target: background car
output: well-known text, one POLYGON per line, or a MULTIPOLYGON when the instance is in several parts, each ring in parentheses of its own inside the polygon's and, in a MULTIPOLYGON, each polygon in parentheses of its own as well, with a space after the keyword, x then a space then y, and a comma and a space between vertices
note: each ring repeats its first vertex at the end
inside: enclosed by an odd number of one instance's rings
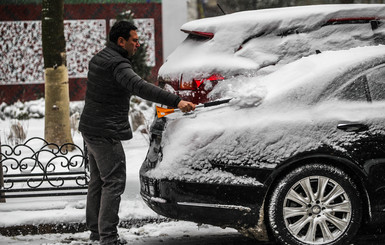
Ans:
POLYGON ((208 94, 217 83, 225 79, 240 75, 246 75, 251 77, 268 74, 276 70, 282 65, 312 54, 329 50, 335 50, 348 49, 353 47, 385 44, 385 25, 383 25, 385 14, 385 4, 350 4, 348 5, 319 5, 247 11, 216 17, 197 20, 184 24, 180 29, 189 35, 166 60, 159 71, 158 82, 160 86, 179 95, 183 98, 199 104, 216 98, 208 98, 208 94))
POLYGON ((212 92, 217 97, 233 98, 228 104, 203 109, 192 114, 184 115, 175 113, 154 121, 149 151, 140 171, 141 194, 146 203, 156 212, 167 217, 236 228, 241 232, 261 240, 273 239, 283 244, 347 244, 361 227, 371 224, 384 224, 385 206, 385 105, 385 46, 370 46, 338 51, 328 51, 297 60, 262 78, 238 77, 224 81, 217 85, 212 92))

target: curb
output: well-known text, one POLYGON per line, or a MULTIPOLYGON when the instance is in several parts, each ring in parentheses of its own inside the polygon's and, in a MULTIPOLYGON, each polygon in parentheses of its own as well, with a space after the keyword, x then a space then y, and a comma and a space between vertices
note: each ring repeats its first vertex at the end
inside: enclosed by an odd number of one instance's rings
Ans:
MULTIPOLYGON (((6 227, 0 227, 0 235, 5 236, 32 235, 40 234, 57 233, 74 233, 87 231, 86 223, 58 223, 56 224, 49 224, 27 225, 22 225, 6 227)), ((172 219, 166 218, 152 218, 134 219, 124 220, 120 221, 118 227, 123 228, 129 229, 133 227, 137 228, 150 223, 157 223, 176 221, 172 219)))

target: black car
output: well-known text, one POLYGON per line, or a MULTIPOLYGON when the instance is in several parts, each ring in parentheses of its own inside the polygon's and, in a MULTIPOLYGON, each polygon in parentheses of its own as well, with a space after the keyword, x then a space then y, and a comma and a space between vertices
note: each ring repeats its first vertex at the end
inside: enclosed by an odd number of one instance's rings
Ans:
POLYGON ((157 213, 172 218, 235 228, 242 233, 260 240, 272 239, 282 244, 347 244, 363 226, 385 223, 385 46, 370 46, 342 51, 330 51, 304 58, 284 66, 277 71, 264 77, 225 80, 213 90, 217 97, 239 94, 227 104, 200 110, 188 115, 174 113, 169 117, 157 118, 152 125, 150 149, 140 171, 141 194, 146 203, 157 213))

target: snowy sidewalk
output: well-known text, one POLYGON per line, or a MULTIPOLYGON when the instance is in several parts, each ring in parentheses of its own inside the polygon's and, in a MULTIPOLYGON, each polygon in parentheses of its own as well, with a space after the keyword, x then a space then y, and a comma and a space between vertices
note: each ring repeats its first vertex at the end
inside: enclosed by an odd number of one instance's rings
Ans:
MULTIPOLYGON (((76 196, 74 197, 52 197, 8 199, 7 203, 0 203, 0 234, 5 235, 30 234, 50 232, 64 232, 83 231, 85 228, 85 196, 76 196)), ((121 224, 124 227, 128 227, 132 224, 146 223, 166 219, 156 214, 146 206, 140 197, 122 200, 120 212, 121 224)))
MULTIPOLYGON (((5 229, 10 227, 35 226, 54 225, 71 224, 85 224, 85 213, 86 196, 66 196, 17 198, 8 198, 5 203, 0 203, 0 229, 5 229)), ((120 212, 120 217, 123 221, 147 219, 156 219, 160 217, 148 207, 143 201, 140 195, 139 174, 140 167, 145 157, 148 147, 148 141, 139 133, 135 133, 133 139, 129 141, 123 141, 122 143, 125 150, 127 165, 127 182, 125 191, 122 197, 120 212)), ((27 126, 28 130, 27 138, 38 137, 43 137, 43 129, 44 119, 30 119, 27 126)), ((73 138, 75 145, 83 146, 83 140, 80 133, 75 133, 73 138)), ((10 128, 11 121, 0 121, 0 125, 4 132, 10 128)))
MULTIPOLYGON (((17 227, 29 225, 36 226, 40 225, 81 224, 85 224, 85 213, 86 195, 80 196, 65 196, 43 197, 15 198, 8 198, 5 203, 0 203, 0 228, 11 227, 17 227)), ((157 219, 160 217, 149 208, 143 201, 140 195, 139 174, 139 170, 147 151, 148 143, 142 135, 136 134, 133 140, 122 142, 125 149, 127 165, 127 182, 125 191, 122 197, 120 212, 120 217, 123 221, 147 219, 157 219)), ((29 128, 33 130, 30 137, 39 136, 35 129, 41 120, 30 120, 29 128)), ((74 140, 75 144, 82 145, 82 139, 80 134, 74 134, 74 140)))

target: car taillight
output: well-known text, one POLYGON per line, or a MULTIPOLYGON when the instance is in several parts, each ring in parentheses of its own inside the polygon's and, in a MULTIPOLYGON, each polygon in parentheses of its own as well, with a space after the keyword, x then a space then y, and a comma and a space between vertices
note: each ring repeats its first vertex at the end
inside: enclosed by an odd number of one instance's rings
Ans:
POLYGON ((181 29, 181 31, 182 31, 189 34, 197 36, 202 37, 209 39, 212 39, 214 36, 214 34, 210 32, 193 31, 186 30, 181 29))
POLYGON ((216 81, 223 80, 224 78, 224 77, 218 74, 214 74, 209 77, 201 79, 195 79, 187 80, 183 80, 183 75, 180 81, 179 88, 182 90, 197 90, 204 82, 209 81, 216 81))
POLYGON ((209 32, 203 32, 195 31, 191 31, 190 33, 195 35, 205 37, 209 39, 212 39, 214 36, 214 34, 209 32))

